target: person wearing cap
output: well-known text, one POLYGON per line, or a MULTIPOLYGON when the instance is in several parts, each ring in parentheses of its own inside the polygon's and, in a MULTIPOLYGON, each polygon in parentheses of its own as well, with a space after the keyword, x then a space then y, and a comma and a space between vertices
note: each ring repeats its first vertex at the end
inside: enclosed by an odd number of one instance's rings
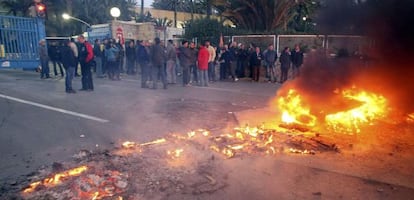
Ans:
POLYGON ((39 42, 39 49, 38 49, 40 60, 40 64, 42 69, 41 70, 41 79, 48 78, 50 78, 49 71, 49 59, 48 52, 46 46, 46 41, 45 39, 41 39, 39 42))

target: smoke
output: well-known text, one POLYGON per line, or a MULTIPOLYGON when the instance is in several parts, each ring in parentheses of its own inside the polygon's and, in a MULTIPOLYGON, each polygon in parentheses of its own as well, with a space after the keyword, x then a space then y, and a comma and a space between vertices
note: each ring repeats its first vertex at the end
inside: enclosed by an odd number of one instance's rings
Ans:
POLYGON ((367 0, 357 4, 352 0, 353 4, 344 9, 344 0, 336 0, 326 6, 319 15, 318 27, 320 25, 324 34, 338 34, 340 30, 348 33, 357 34, 361 33, 374 41, 374 45, 368 48, 363 48, 364 59, 356 57, 328 59, 324 52, 310 52, 305 60, 305 65, 302 70, 300 76, 282 87, 277 95, 285 95, 290 88, 294 88, 305 94, 308 101, 313 103, 311 107, 324 107, 328 104, 338 103, 337 95, 333 92, 337 89, 349 88, 354 85, 359 88, 382 94, 388 99, 394 110, 403 114, 414 112, 414 55, 412 55, 414 46, 414 33, 411 27, 414 23, 414 1, 408 0, 367 0))

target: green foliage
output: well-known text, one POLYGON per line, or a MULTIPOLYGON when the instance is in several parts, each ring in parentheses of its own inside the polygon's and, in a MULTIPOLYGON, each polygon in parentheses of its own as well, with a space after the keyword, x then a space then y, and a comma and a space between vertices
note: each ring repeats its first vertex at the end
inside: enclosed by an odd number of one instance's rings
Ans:
POLYGON ((187 39, 191 40, 195 38, 196 38, 200 41, 204 40, 209 39, 212 43, 217 45, 219 42, 220 35, 232 35, 232 29, 229 27, 225 27, 222 22, 215 19, 201 18, 191 21, 187 22, 184 27, 185 27, 185 33, 184 37, 187 39))

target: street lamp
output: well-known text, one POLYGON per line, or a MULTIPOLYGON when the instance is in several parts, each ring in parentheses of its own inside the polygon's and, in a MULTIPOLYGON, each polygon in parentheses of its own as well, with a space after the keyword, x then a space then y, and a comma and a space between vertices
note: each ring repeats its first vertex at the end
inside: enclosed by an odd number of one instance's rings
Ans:
POLYGON ((63 19, 67 20, 71 19, 75 20, 84 24, 89 28, 92 26, 88 23, 80 19, 69 15, 70 14, 64 13, 62 15, 63 19))
POLYGON ((116 7, 112 7, 110 10, 110 12, 111 16, 115 18, 115 20, 119 17, 121 13, 120 9, 116 7))

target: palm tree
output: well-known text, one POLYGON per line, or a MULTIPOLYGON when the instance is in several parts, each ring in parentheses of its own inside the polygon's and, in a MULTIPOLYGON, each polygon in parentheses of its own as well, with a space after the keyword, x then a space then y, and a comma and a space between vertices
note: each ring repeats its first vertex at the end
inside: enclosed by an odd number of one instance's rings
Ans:
POLYGON ((273 31, 282 28, 286 30, 288 22, 292 19, 295 13, 293 10, 298 3, 298 1, 288 0, 231 0, 224 4, 216 5, 214 1, 213 2, 217 9, 221 10, 223 16, 231 21, 238 27, 252 31, 273 31))

